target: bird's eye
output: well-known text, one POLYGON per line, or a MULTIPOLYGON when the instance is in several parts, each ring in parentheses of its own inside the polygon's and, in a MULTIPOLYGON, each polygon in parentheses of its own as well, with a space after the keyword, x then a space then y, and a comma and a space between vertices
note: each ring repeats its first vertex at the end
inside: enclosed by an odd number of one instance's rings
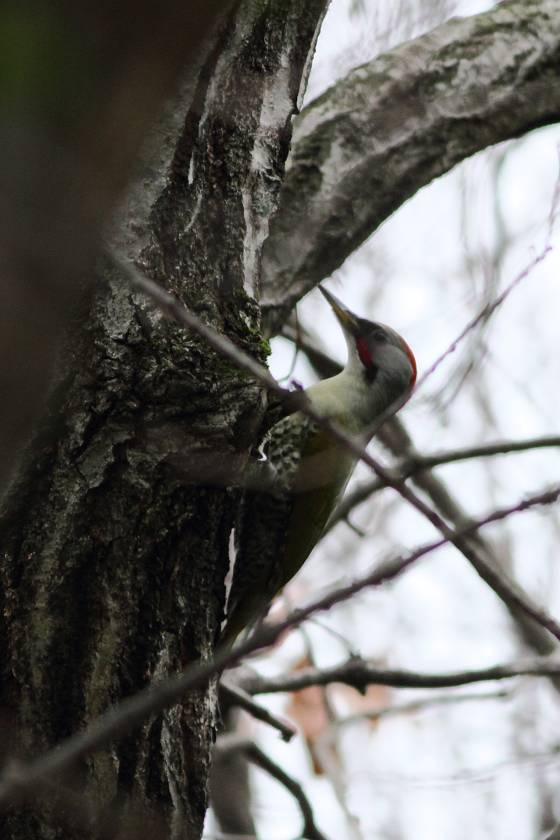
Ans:
POLYGON ((381 343, 387 343, 388 339, 387 335, 385 333, 380 331, 376 331, 373 335, 373 338, 376 342, 381 343))

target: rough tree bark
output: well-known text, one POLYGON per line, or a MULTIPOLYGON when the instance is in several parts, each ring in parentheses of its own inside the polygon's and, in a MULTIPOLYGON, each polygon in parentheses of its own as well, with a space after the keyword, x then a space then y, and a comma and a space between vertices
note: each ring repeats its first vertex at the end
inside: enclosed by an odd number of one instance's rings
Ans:
MULTIPOLYGON (((50 416, 26 454, 23 466, 4 500, 2 514, 2 711, 14 734, 10 748, 23 756, 53 745, 123 697, 201 657, 209 657, 222 614, 229 538, 236 503, 235 479, 253 443, 264 403, 261 388, 194 338, 168 322, 135 297, 111 269, 105 268, 96 296, 75 313, 75 323, 62 348, 59 376, 52 393, 50 416)), ((178 137, 164 188, 158 191, 162 173, 146 171, 155 200, 149 214, 137 189, 116 241, 154 277, 178 294, 190 307, 262 361, 266 358, 255 301, 260 249, 276 199, 291 136, 291 118, 296 110, 326 2, 273 1, 238 4, 210 44, 178 137)), ((106 752, 93 756, 78 774, 103 817, 126 799, 144 812, 152 811, 169 824, 169 837, 198 838, 206 806, 206 784, 215 705, 212 691, 190 695, 184 703, 106 752)), ((37 809, 20 808, 0 816, 0 833, 4 838, 84 837, 84 826, 73 826, 71 813, 64 828, 59 809, 46 799, 37 809)), ((177 122, 170 116, 164 130, 171 133, 177 122)))
MULTIPOLYGON (((85 299, 64 342, 48 417, 23 458, 21 468, 2 504, 0 713, 13 734, 5 750, 27 756, 51 746, 126 695, 200 657, 209 657, 222 613, 229 537, 238 499, 235 481, 255 440, 264 405, 262 390, 197 340, 166 321, 133 294, 111 268, 105 267, 94 300, 85 299)), ((298 296, 341 262, 351 249, 417 188, 475 150, 559 117, 560 92, 547 82, 558 63, 560 38, 550 20, 560 12, 560 0, 515 0, 473 22, 454 23, 356 73, 303 114, 292 166, 266 253, 263 297, 270 323, 278 325, 298 296), (339 137, 331 148, 332 127, 343 130, 347 168, 340 172, 339 137), (456 108, 470 79, 469 65, 477 83, 464 111, 456 108), (431 74, 406 56, 425 55, 431 74), (507 73, 493 73, 507 51, 507 73), (365 115, 347 130, 352 109, 365 115), (421 111, 414 94, 420 84, 423 92, 421 111), (374 130, 384 120, 382 143, 374 130)), ((152 139, 153 155, 125 208, 114 245, 211 323, 263 361, 267 351, 260 334, 259 281, 261 252, 277 202, 291 130, 326 0, 243 0, 207 45, 196 84, 187 84, 152 139)), ((134 811, 159 816, 167 836, 193 838, 201 834, 215 707, 213 689, 194 695, 109 750, 90 758, 68 784, 87 787, 101 823, 89 832, 113 836, 116 827, 102 818, 134 811)), ((50 799, 28 806, 0 815, 0 834, 10 840, 84 837, 88 832, 50 799)))
POLYGON ((0 150, 2 162, 2 188, 0 192, 0 256, 2 267, 0 302, 0 387, 4 402, 0 420, 0 492, 9 476, 16 452, 29 434, 40 411, 59 337, 69 317, 69 311, 83 291, 75 278, 89 271, 101 231, 135 168, 138 150, 148 126, 186 68, 195 69, 199 47, 232 0, 165 0, 156 8, 145 0, 122 0, 109 16, 92 0, 75 3, 64 0, 34 0, 23 5, 16 0, 6 0, 0 12, 2 71, 0 79, 0 150))

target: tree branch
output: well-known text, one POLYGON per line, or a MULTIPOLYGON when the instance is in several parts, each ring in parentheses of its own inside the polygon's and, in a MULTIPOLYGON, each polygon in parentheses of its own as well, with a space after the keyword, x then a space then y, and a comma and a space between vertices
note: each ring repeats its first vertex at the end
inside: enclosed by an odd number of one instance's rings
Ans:
POLYGON ((336 722, 336 727, 343 727, 359 721, 367 720, 376 722, 383 718, 392 716, 405 715, 426 709, 430 709, 437 706, 452 705, 490 700, 499 700, 511 697, 511 692, 505 688, 500 690, 484 693, 479 692, 465 693, 445 693, 438 695, 429 695, 418 699, 363 711, 340 718, 336 722))
MULTIPOLYGON (((530 451, 536 449, 554 447, 560 447, 560 436, 551 435, 533 438, 521 441, 502 441, 491 444, 447 450, 426 455, 416 455, 403 459, 393 467, 395 478, 402 480, 417 476, 421 472, 440 466, 461 461, 506 454, 530 451)), ((340 521, 346 519, 352 510, 378 491, 382 490, 386 485, 376 478, 364 482, 353 491, 347 494, 334 512, 327 526, 328 531, 340 521)))
POLYGON ((460 671, 443 674, 424 673, 398 669, 381 668, 370 662, 360 659, 351 659, 341 665, 329 668, 309 668, 303 669, 292 675, 264 678, 254 675, 244 683, 245 690, 251 694, 263 694, 298 691, 314 686, 323 686, 335 683, 343 683, 363 693, 367 685, 384 685, 396 688, 422 689, 431 688, 446 688, 486 681, 507 679, 519 676, 560 676, 560 660, 546 657, 536 657, 527 660, 481 669, 460 671))
POLYGON ((220 694, 224 693, 227 704, 230 706, 238 706, 256 719, 270 726, 278 731, 284 741, 289 742, 298 732, 292 725, 285 722, 274 715, 265 708, 256 703, 242 686, 236 685, 223 678, 220 683, 220 694))
POLYGON ((317 827, 315 821, 313 811, 301 785, 287 773, 250 739, 244 738, 237 735, 225 735, 218 738, 216 745, 216 750, 226 752, 236 751, 241 752, 254 764, 266 772, 288 790, 297 802, 299 806, 304 823, 302 837, 306 840, 328 840, 317 827))
MULTIPOLYGON (((455 352, 460 343, 479 325, 487 322, 491 317, 501 306, 513 290, 524 280, 528 277, 537 266, 545 260, 552 250, 550 241, 553 231, 552 220, 549 225, 547 241, 542 251, 529 262, 513 279, 491 303, 487 303, 465 326, 459 334, 425 371, 416 384, 415 392, 426 382, 449 355, 455 352)), ((555 190, 554 202, 551 211, 551 219, 554 218, 556 209, 554 205, 557 201, 557 191, 555 190)))
MULTIPOLYGON (((538 654, 545 655, 554 651, 556 646, 549 634, 543 631, 543 627, 529 618, 526 611, 519 608, 514 599, 508 597, 508 583, 510 579, 506 572, 502 570, 488 542, 483 535, 478 532, 467 538, 471 548, 471 555, 467 558, 481 577, 495 592, 507 607, 523 638, 538 654), (495 585, 501 581, 507 582, 505 588, 495 585)), ((439 477, 429 470, 422 470, 411 478, 417 488, 428 497, 442 516, 452 523, 455 528, 461 529, 471 519, 449 491, 446 485, 439 477)), ((399 455, 414 459, 419 456, 406 429, 397 417, 377 435, 386 447, 395 455, 399 455)), ((556 687, 560 691, 560 681, 554 680, 556 687)), ((520 589, 514 581, 513 585, 520 589)))
POLYGON ((455 20, 358 68, 304 110, 295 125, 291 164, 281 191, 280 206, 264 249, 262 305, 269 333, 276 333, 295 303, 325 277, 332 273, 379 225, 419 189, 477 151, 560 119, 560 88, 556 82, 560 53, 560 35, 556 25, 560 11, 560 0, 510 0, 479 16, 455 20))

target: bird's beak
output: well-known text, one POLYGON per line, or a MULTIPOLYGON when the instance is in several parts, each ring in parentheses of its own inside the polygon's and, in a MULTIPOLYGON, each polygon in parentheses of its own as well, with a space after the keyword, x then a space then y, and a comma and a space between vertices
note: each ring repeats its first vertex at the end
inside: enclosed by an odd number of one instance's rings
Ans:
POLYGON ((345 333, 355 337, 358 335, 360 330, 359 323, 355 315, 346 308, 333 294, 328 291, 320 284, 318 288, 331 307, 343 329, 345 333))

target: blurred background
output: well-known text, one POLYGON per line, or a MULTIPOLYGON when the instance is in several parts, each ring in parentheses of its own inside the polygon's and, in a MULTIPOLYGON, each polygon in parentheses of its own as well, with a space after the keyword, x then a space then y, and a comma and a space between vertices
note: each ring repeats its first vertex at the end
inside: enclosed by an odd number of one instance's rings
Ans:
MULTIPOLYGON (((400 415, 421 454, 557 435, 560 410, 560 285, 559 233, 553 219, 559 174, 560 127, 551 127, 483 152, 425 188, 389 219, 326 283, 356 313, 391 325, 406 338, 416 354, 420 378, 472 318, 511 284, 515 286, 489 318, 481 321, 415 393, 400 415)), ((241 726, 306 789, 320 829, 330 838, 402 840, 491 840, 527 840, 545 836, 560 817, 560 696, 547 679, 519 678, 443 690, 408 690, 371 686, 364 695, 338 685, 258 698, 274 712, 295 721, 301 735, 286 745, 273 730, 245 718, 241 726)), ((355 652, 382 665, 422 672, 442 672, 478 668, 518 659, 529 654, 503 605, 455 549, 446 548, 420 562, 394 583, 362 594, 291 634, 281 646, 250 663, 263 675, 290 673, 308 664, 333 665, 355 652)), ((433 539, 433 529, 389 488, 368 497, 330 531, 272 611, 274 616, 366 571, 379 561, 433 539)), ((323 24, 307 94, 308 102, 360 63, 447 20, 491 8, 494 3, 432 1, 396 4, 389 0, 334 0, 323 24)), ((455 501, 473 518, 558 482, 560 448, 548 447, 446 464, 435 471, 455 501)), ((510 518, 485 531, 496 556, 538 602, 560 615, 558 556, 560 518, 553 507, 510 518)), ((261 838, 282 840, 298 836, 302 817, 291 795, 259 769, 251 769, 252 805, 261 838)), ((345 358, 344 342, 335 319, 317 291, 298 305, 296 331, 341 363, 345 358)), ((309 385, 317 376, 305 353, 284 337, 272 341, 271 371, 278 379, 309 385)), ((372 478, 364 464, 357 467, 348 492, 372 478)), ((371 451, 388 463, 392 457, 374 440, 371 451)), ((221 837, 210 814, 205 837, 221 837)))

